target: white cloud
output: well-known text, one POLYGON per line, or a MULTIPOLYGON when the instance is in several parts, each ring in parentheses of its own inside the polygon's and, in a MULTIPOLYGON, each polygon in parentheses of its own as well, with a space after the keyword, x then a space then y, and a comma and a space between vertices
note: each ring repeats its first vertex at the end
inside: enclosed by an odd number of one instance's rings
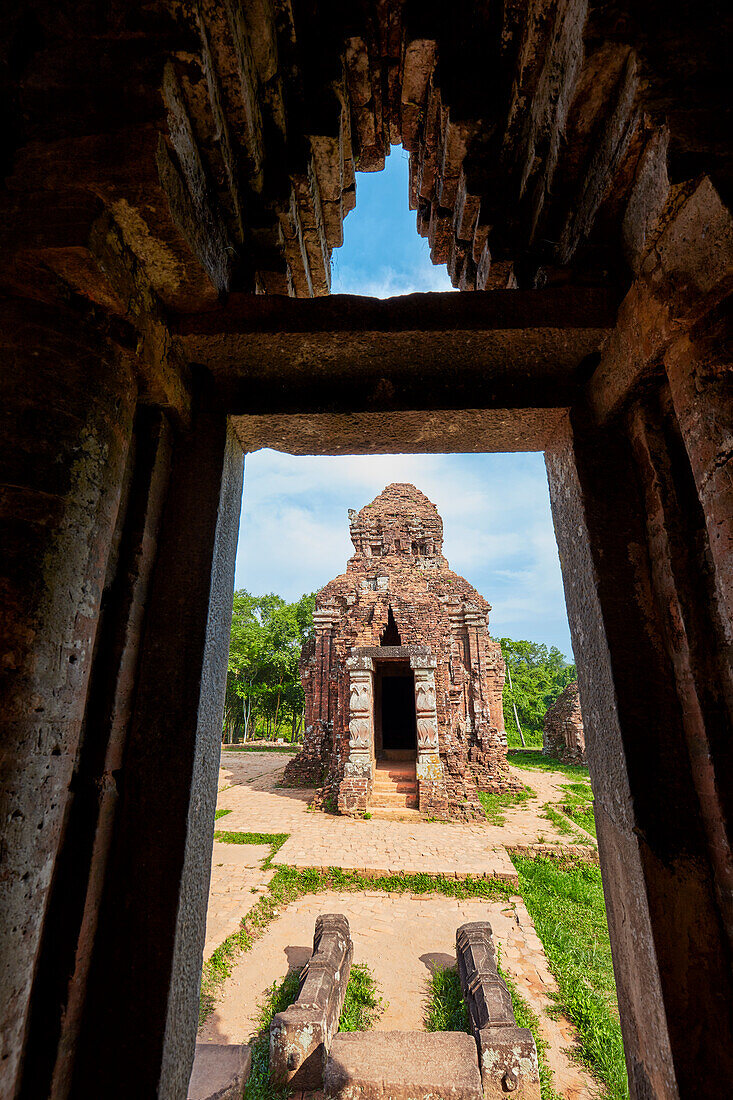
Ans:
POLYGON ((260 592, 275 590, 290 600, 319 587, 344 570, 352 549, 348 533, 347 508, 360 508, 392 481, 412 481, 435 503, 444 521, 445 553, 452 567, 477 587, 492 605, 492 633, 496 636, 510 635, 556 644, 569 655, 569 636, 543 463, 540 455, 402 455, 326 457, 320 456, 294 457, 269 450, 246 456, 245 489, 237 564, 237 586, 260 592))
POLYGON ((387 264, 366 276, 357 268, 342 265, 334 269, 334 280, 333 293, 346 293, 379 298, 384 298, 420 292, 448 291, 453 290, 445 265, 433 266, 428 262, 406 270, 400 270, 387 264))

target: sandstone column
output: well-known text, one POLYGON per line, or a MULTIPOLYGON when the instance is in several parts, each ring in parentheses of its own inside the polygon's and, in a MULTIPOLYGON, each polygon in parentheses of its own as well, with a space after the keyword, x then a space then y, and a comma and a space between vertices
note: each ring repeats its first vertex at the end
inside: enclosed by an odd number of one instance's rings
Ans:
POLYGON ((345 663, 349 674, 349 755, 339 789, 338 806, 340 812, 348 814, 366 812, 371 794, 374 771, 374 738, 373 693, 374 663, 369 657, 349 657, 345 663))
POLYGON ((413 656, 409 660, 414 673, 417 727, 417 751, 416 774, 418 786, 418 803, 420 811, 431 816, 444 815, 447 811, 447 796, 444 779, 443 765, 440 759, 439 748, 435 676, 436 658, 428 656, 413 656))
POLYGON ((100 1081, 109 1081, 115 1095, 184 1096, 193 1061, 212 844, 243 463, 239 446, 202 378, 190 430, 176 431, 172 446, 171 470, 160 527, 126 748, 112 850, 98 920, 87 994, 69 1095, 96 1095, 100 1081))
MULTIPOLYGON (((587 755, 594 791, 598 837, 621 1018, 632 1095, 674 1099, 697 1092, 700 1067, 714 1065, 721 1080, 733 1079, 733 1035, 728 1007, 733 1000, 730 941, 725 928, 724 882, 710 844, 709 815, 716 810, 690 763, 690 752, 701 729, 689 692, 695 682, 714 693, 716 680, 699 680, 700 667, 679 652, 686 620, 677 617, 701 579, 683 556, 705 545, 702 515, 672 433, 665 443, 655 438, 655 463, 644 457, 644 443, 652 439, 633 416, 624 419, 638 434, 633 451, 623 420, 603 429, 582 406, 546 455, 551 500, 584 710, 587 755), (662 514, 654 495, 668 491, 663 453, 667 453, 682 493, 672 513, 662 514)), ((718 645, 712 621, 707 628, 708 648, 718 645)), ((708 733, 714 733, 713 710, 702 720, 708 733)), ((694 613, 710 609, 704 598, 694 613)))
POLYGON ((3 439, 0 502, 2 525, 0 580, 4 606, 0 668, 3 704, 0 817, 3 824, 0 902, 0 1095, 15 1096, 36 964, 44 931, 50 886, 62 843, 103 596, 127 466, 137 388, 131 362, 109 347, 79 311, 9 298, 2 307, 3 364, 0 373, 0 435, 3 439))

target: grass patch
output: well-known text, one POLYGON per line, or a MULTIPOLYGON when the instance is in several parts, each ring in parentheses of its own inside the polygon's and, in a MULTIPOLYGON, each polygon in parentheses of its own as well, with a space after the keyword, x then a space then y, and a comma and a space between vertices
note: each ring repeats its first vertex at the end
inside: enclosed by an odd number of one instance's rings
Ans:
POLYGON ((549 820, 562 835, 572 836, 578 839, 578 835, 572 826, 565 814, 560 812, 549 802, 543 805, 542 816, 549 820))
POLYGON ((300 744, 268 745, 231 744, 229 745, 222 745, 222 752, 236 752, 255 753, 264 752, 287 753, 294 754, 299 752, 302 746, 300 744))
POLYGON ((577 1028, 580 1042, 577 1058, 605 1085, 612 1100, 625 1100, 629 1096, 604 901, 599 867, 569 857, 562 862, 517 856, 512 857, 519 874, 520 890, 544 947, 548 961, 559 987, 558 1006, 577 1028))
POLYGON ((563 763, 553 756, 547 756, 539 749, 529 749, 510 749, 507 754, 507 759, 510 764, 522 768, 527 768, 545 771, 560 772, 572 779, 589 779, 589 772, 586 765, 569 765, 563 763))
MULTIPOLYGON (((260 1035, 251 1047, 252 1063, 250 1075, 244 1091, 244 1100, 284 1100, 292 1094, 288 1087, 274 1089, 269 1080, 269 1029, 273 1017, 290 1006, 297 998, 302 967, 290 972, 281 982, 273 984, 267 994, 258 1016, 260 1035)), ((368 1031, 384 1009, 383 1001, 378 992, 377 985, 368 967, 364 964, 352 965, 338 1028, 341 1032, 368 1031)))
POLYGON ((592 806, 580 807, 563 807, 570 818, 593 837, 597 837, 594 812, 592 806))
POLYGON ((427 1031, 434 1032, 457 1031, 471 1033, 468 1011, 463 998, 457 966, 451 967, 436 967, 428 980, 428 991, 426 1000, 424 1024, 427 1031))
POLYGON ((222 817, 230 813, 232 811, 229 809, 218 809, 215 813, 215 820, 219 820, 222 817))
MULTIPOLYGON (((426 1000, 425 1025, 426 1031, 460 1031, 471 1034, 468 1012, 463 997, 457 967, 436 967, 428 982, 428 994, 426 1000)), ((553 1086, 553 1075, 547 1062, 548 1043, 541 1036, 538 1017, 517 990, 513 982, 504 974, 499 965, 498 970, 510 993, 517 1027, 528 1028, 532 1033, 537 1049, 542 1100, 561 1100, 553 1086)))
POLYGON ((563 812, 593 836, 596 836, 595 818, 593 808, 593 795, 589 783, 577 781, 562 785, 566 795, 566 801, 562 807, 563 812))
POLYGON ((521 805, 529 799, 536 797, 535 792, 527 786, 520 791, 495 794, 479 791, 479 797, 487 819, 491 825, 503 826, 505 822, 505 810, 521 805))
POLYGON ((276 834, 249 832, 239 832, 215 831, 214 839, 224 843, 260 845, 270 845, 271 851, 262 864, 263 869, 269 869, 272 865, 273 858, 288 838, 289 834, 280 833, 276 834))
POLYGON ((368 1031, 383 1012, 386 1005, 379 993, 377 984, 367 964, 354 964, 351 968, 338 1028, 342 1032, 368 1031))
MULTIPOLYGON (((279 866, 266 891, 240 923, 240 927, 217 948, 203 966, 200 1001, 199 1024, 203 1023, 214 1008, 221 987, 230 975, 234 964, 241 953, 249 950, 273 919, 280 915, 280 910, 304 894, 333 890, 344 891, 374 890, 389 893, 439 894, 460 899, 472 897, 509 900, 512 895, 512 887, 507 883, 498 879, 468 878, 464 880, 423 874, 369 877, 356 872, 332 868, 325 872, 315 868, 300 869, 279 866)), ((234 843, 265 843, 268 836, 283 844, 288 834, 246 834, 230 834, 236 837, 256 837, 256 840, 238 839, 234 843)), ((275 852, 275 848, 262 866, 267 866, 275 852)))

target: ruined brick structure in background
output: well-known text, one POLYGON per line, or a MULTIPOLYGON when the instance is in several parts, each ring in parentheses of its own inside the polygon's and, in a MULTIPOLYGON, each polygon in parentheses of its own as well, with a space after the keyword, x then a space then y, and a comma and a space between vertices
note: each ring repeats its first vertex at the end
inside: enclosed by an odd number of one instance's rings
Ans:
POLYGON ((315 639, 304 648, 300 666, 306 698, 305 737, 302 753, 287 766, 288 780, 312 779, 337 798, 341 812, 363 812, 369 807, 375 764, 380 759, 415 759, 420 811, 436 816, 469 817, 481 812, 477 790, 502 791, 513 785, 507 769, 502 694, 505 672, 499 644, 489 637, 488 626, 489 603, 463 578, 452 572, 442 554, 443 524, 434 505, 411 484, 392 484, 358 513, 350 509, 351 537, 355 550, 345 573, 325 586, 316 596, 315 639))
POLYGON ((569 683, 555 702, 546 713, 543 725, 543 753, 554 756, 567 764, 580 764, 586 762, 585 749, 585 739, 579 693, 578 680, 569 683))

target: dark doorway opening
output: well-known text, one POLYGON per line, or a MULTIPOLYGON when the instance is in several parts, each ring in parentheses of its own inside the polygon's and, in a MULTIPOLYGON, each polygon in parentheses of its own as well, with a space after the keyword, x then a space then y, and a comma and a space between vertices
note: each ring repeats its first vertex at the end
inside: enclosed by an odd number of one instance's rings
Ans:
POLYGON ((409 666, 396 668, 387 666, 379 675, 380 735, 378 742, 379 755, 385 759, 406 759, 416 757, 416 719, 414 678, 409 666))

